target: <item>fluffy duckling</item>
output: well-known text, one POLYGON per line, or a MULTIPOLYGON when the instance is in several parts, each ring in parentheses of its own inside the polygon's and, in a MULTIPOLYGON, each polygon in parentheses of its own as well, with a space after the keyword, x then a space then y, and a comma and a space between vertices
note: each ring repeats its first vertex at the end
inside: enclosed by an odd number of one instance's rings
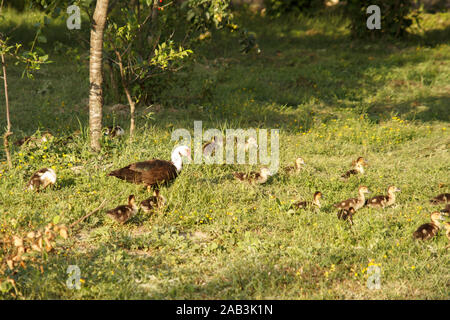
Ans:
POLYGON ((214 156, 214 153, 216 146, 220 145, 219 140, 216 136, 213 136, 211 140, 203 145, 202 149, 203 151, 203 155, 206 156, 214 156))
POLYGON ((430 203, 433 204, 446 203, 450 203, 450 193, 442 193, 435 197, 430 200, 430 203))
POLYGON ((253 171, 248 173, 240 172, 234 172, 233 174, 234 178, 241 181, 245 181, 251 183, 261 184, 265 183, 272 174, 271 173, 269 169, 265 167, 262 167, 259 173, 253 171))
MULTIPOLYGON (((446 236, 449 241, 450 242, 450 222, 446 222, 445 221, 444 226, 446 230, 446 236)), ((450 243, 446 246, 446 248, 449 248, 450 247, 450 243)))
POLYGON ((338 219, 346 221, 349 221, 350 225, 353 225, 353 216, 355 213, 356 212, 354 208, 352 207, 348 208, 350 209, 342 209, 337 212, 337 215, 338 219))
POLYGON ((348 210, 352 207, 356 211, 363 207, 365 203, 365 194, 370 192, 366 186, 360 186, 358 190, 358 198, 351 198, 334 204, 333 206, 334 206, 339 209, 343 209, 348 210))
POLYGON ((316 191, 314 194, 313 199, 312 201, 300 201, 292 204, 291 207, 292 208, 298 209, 302 209, 314 207, 321 208, 320 200, 322 197, 323 196, 321 192, 320 191, 316 191))
POLYGON ((440 224, 439 220, 443 220, 441 213, 436 211, 437 212, 433 212, 430 216, 431 220, 431 223, 427 223, 422 225, 413 233, 413 237, 416 239, 425 240, 431 239, 433 237, 438 233, 440 228, 440 224))
POLYGON ((140 206, 143 210, 144 212, 148 213, 152 213, 157 209, 164 207, 166 200, 164 196, 160 195, 159 189, 155 189, 152 197, 149 198, 140 202, 140 206))
POLYGON ((394 186, 389 186, 387 190, 388 195, 379 195, 367 200, 367 206, 375 208, 384 208, 393 205, 395 201, 395 194, 396 192, 400 192, 401 190, 394 186))
POLYGON ((293 166, 288 166, 284 168, 284 171, 287 173, 291 173, 295 171, 296 173, 300 172, 305 164, 304 160, 300 157, 298 157, 295 162, 295 165, 293 166))
POLYGON ((125 132, 123 128, 119 126, 108 126, 108 127, 104 129, 104 135, 113 138, 117 137, 122 136, 126 133, 125 132))
POLYGON ((114 209, 109 210, 106 215, 112 219, 122 224, 123 224, 136 214, 138 210, 138 208, 135 201, 135 196, 131 194, 128 198, 128 205, 121 205, 117 207, 114 209))
POLYGON ((342 175, 341 176, 342 179, 345 180, 349 178, 353 175, 362 174, 364 174, 364 166, 368 164, 367 163, 363 157, 358 157, 357 160, 352 162, 353 169, 352 169, 348 171, 342 175))
POLYGON ((45 189, 48 185, 55 185, 57 176, 54 170, 50 168, 42 168, 34 173, 27 184, 26 189, 31 190, 35 190, 39 192, 41 189, 45 189))
POLYGON ((450 203, 448 204, 447 204, 445 208, 440 211, 442 213, 449 215, 450 213, 450 203))

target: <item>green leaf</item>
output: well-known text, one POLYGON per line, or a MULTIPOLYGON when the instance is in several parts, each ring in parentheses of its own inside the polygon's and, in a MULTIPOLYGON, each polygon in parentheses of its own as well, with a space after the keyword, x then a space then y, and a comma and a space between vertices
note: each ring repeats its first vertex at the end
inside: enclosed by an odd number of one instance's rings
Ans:
POLYGON ((55 216, 53 219, 53 224, 58 224, 60 220, 60 216, 58 215, 59 216, 55 216))

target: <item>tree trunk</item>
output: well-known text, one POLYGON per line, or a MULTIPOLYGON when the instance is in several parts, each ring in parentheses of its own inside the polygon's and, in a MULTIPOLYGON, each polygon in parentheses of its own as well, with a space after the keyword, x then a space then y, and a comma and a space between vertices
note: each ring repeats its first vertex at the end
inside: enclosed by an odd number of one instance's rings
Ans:
POLYGON ((90 144, 92 149, 97 152, 100 151, 100 141, 102 126, 102 114, 103 98, 102 85, 103 81, 102 66, 103 35, 105 27, 109 0, 97 0, 96 6, 93 17, 93 25, 91 30, 90 49, 90 78, 89 101, 89 115, 90 137, 90 144))

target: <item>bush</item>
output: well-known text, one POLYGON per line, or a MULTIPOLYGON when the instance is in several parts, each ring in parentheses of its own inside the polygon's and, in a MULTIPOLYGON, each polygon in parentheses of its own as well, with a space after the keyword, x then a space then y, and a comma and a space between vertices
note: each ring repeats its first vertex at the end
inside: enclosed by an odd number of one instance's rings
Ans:
POLYGON ((291 12, 310 12, 321 8, 325 5, 323 0, 265 0, 265 4, 267 11, 268 15, 278 17, 284 14, 291 12))
POLYGON ((345 9, 346 14, 351 20, 350 27, 353 36, 358 38, 377 37, 388 35, 396 37, 402 37, 407 33, 407 29, 411 26, 414 20, 418 21, 419 11, 416 9, 412 0, 393 0, 389 1, 379 0, 348 0, 345 9), (366 13, 366 8, 371 5, 378 5, 381 10, 381 29, 375 29, 371 30, 367 28, 367 19, 370 15, 366 13))

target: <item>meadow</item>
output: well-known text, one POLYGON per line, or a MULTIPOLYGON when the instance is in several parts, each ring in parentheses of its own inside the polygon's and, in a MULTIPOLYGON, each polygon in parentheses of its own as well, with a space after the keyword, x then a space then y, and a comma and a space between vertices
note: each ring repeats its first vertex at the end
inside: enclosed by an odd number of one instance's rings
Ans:
MULTIPOLYGON (((49 129, 57 138, 68 136, 78 129, 82 133, 64 146, 52 140, 39 147, 12 147, 13 169, 7 170, 4 152, 0 150, 0 233, 2 237, 38 229, 53 221, 69 225, 96 208, 106 199, 106 206, 70 230, 68 239, 59 241, 55 250, 12 272, 4 262, 10 253, 4 245, 0 250, 0 299, 448 299, 450 291, 448 240, 443 232, 427 242, 412 240, 412 234, 418 226, 429 221, 430 212, 443 208, 429 204, 430 197, 450 190, 450 13, 423 14, 422 28, 414 27, 406 40, 387 39, 371 41, 352 40, 346 27, 347 21, 336 15, 269 20, 261 17, 238 17, 256 34, 261 53, 240 54, 237 35, 218 31, 213 33, 213 39, 200 43, 186 68, 177 73, 168 85, 158 88, 158 101, 148 106, 138 106, 136 138, 103 139, 100 154, 91 153, 88 142, 88 50, 63 30, 65 21, 53 21, 47 35, 51 63, 42 67, 32 80, 21 78, 21 68, 9 63, 8 72, 13 140, 49 129), (286 175, 280 171, 264 185, 254 186, 233 180, 232 172, 260 168, 247 165, 210 165, 188 164, 173 184, 160 190, 169 203, 160 214, 148 215, 141 211, 126 224, 120 226, 105 216, 105 211, 125 202, 130 193, 140 201, 148 197, 146 188, 106 176, 108 172, 136 161, 154 158, 169 160, 174 143, 170 135, 177 127, 193 130, 194 120, 203 120, 203 128, 239 128, 280 129, 280 166, 292 165, 297 156, 303 157, 307 165, 300 174, 286 175), (400 187, 395 206, 384 209, 363 208, 356 213, 353 227, 338 219, 333 203, 356 196, 359 185, 367 185, 373 195, 384 194, 389 185, 400 187), (53 167, 59 176, 56 185, 39 193, 23 191, 32 172, 44 167, 53 167), (310 200, 316 190, 323 191, 324 197, 321 211, 290 211, 289 204, 298 199, 310 200), (365 174, 343 181, 339 178, 359 155, 370 161, 365 174), (68 265, 77 265, 81 271, 81 290, 66 288, 68 265), (367 289, 368 268, 374 265, 380 268, 381 289, 367 289), (6 279, 14 279, 15 287, 7 285, 6 279)), ((13 36, 30 41, 30 31, 39 14, 7 12, 0 29, 16 27, 13 36)), ((104 125, 120 124, 127 131, 129 119, 126 113, 112 111, 110 106, 124 102, 105 96, 104 125)), ((6 123, 2 93, 0 123, 6 123)))

